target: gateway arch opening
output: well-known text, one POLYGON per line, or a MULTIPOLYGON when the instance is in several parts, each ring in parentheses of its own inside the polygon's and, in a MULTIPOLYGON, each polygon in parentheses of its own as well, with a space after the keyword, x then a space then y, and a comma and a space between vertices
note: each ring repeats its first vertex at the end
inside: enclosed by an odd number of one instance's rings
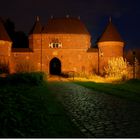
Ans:
POLYGON ((50 74, 55 75, 60 75, 61 73, 61 61, 57 58, 56 57, 54 58, 50 61, 50 74))

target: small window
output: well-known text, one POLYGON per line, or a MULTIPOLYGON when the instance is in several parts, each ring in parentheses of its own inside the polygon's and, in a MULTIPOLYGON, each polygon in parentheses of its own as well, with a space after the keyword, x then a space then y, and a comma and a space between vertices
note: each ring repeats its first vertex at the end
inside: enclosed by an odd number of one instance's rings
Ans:
POLYGON ((55 48, 58 48, 59 46, 59 44, 57 43, 55 43, 55 48))
POLYGON ((53 48, 55 48, 55 43, 52 44, 53 48))
POLYGON ((50 43, 49 46, 51 48, 61 48, 62 46, 62 44, 60 43, 55 43, 57 42, 53 43, 50 43))

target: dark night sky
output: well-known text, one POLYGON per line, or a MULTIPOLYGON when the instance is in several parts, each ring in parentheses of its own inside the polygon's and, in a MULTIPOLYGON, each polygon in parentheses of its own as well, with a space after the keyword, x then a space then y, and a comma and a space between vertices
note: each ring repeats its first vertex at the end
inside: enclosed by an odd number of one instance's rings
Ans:
POLYGON ((117 28, 121 34, 122 38, 125 40, 127 49, 128 48, 136 48, 134 47, 140 48, 140 40, 139 36, 140 32, 140 0, 23 0, 25 1, 17 0, 1 0, 0 9, 0 16, 4 18, 10 18, 15 23, 16 27, 17 30, 21 30, 27 33, 28 33, 31 28, 33 25, 35 18, 36 15, 40 16, 41 20, 42 23, 45 24, 52 14, 55 17, 62 17, 68 15, 76 17, 80 16, 82 21, 84 22, 92 36, 94 43, 96 39, 97 39, 104 29, 108 21, 109 16, 112 16, 113 23, 117 26, 117 28))

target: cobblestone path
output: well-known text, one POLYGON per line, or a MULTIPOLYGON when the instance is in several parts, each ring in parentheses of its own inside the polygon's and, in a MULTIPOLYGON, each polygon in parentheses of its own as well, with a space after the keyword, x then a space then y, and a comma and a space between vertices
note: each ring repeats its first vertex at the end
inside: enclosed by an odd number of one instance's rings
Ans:
POLYGON ((48 85, 50 90, 55 93, 60 101, 61 101, 72 120, 86 136, 87 137, 98 138, 131 138, 140 137, 140 104, 122 99, 109 95, 102 93, 95 92, 91 90, 76 84, 69 82, 49 82, 48 85))

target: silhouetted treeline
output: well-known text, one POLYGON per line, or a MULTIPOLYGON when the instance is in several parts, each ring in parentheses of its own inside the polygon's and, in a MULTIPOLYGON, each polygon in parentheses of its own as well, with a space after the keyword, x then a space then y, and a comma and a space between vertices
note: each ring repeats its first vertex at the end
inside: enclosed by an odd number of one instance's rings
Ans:
POLYGON ((6 29, 8 34, 9 34, 10 37, 13 42, 13 43, 12 47, 15 48, 28 48, 28 36, 22 31, 15 31, 15 26, 14 22, 9 19, 7 19, 4 23, 6 29))

